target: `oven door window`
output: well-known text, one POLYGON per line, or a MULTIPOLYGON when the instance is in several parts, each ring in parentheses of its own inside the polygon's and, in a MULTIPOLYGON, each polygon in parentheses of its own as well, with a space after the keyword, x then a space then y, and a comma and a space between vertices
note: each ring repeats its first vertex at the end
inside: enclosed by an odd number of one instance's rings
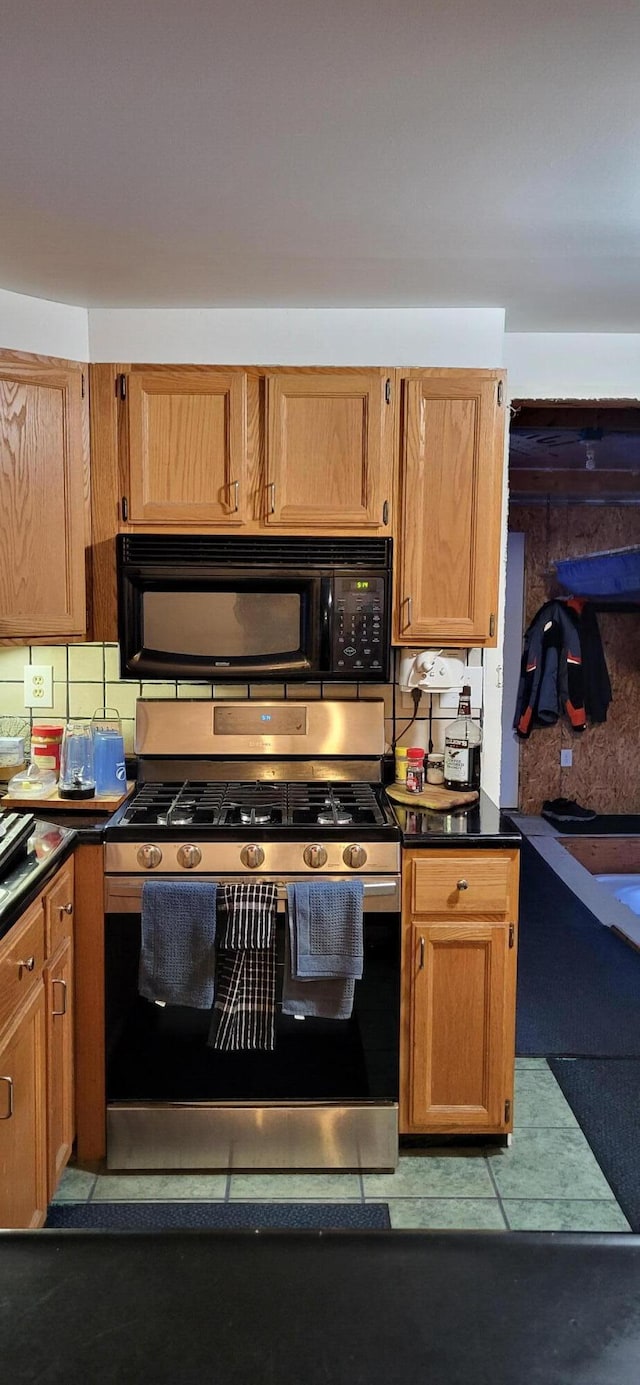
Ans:
POLYGON ((145 582, 137 594, 138 648, 127 648, 127 671, 139 676, 158 677, 209 676, 218 681, 228 677, 286 674, 311 675, 317 663, 316 638, 316 585, 313 579, 268 581, 260 579, 253 582, 217 583, 145 582))

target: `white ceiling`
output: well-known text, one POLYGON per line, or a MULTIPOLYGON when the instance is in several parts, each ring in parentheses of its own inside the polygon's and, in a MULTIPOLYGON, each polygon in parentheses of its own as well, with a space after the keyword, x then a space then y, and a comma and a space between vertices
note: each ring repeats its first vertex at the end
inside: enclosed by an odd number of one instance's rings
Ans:
POLYGON ((3 0, 0 19, 0 117, 1 123, 0 286, 36 296, 94 306, 232 305, 505 306, 510 330, 640 331, 640 3, 636 0, 400 0, 232 0, 3 0))

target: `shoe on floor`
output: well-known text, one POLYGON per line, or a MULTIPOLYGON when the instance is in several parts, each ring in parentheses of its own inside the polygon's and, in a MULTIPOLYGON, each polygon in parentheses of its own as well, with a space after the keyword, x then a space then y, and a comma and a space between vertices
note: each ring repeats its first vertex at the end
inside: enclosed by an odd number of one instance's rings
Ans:
POLYGON ((563 798, 558 798, 545 801, 542 808, 542 816, 549 820, 559 822, 581 821, 586 822, 595 819, 598 815, 594 810, 582 806, 574 800, 563 798))

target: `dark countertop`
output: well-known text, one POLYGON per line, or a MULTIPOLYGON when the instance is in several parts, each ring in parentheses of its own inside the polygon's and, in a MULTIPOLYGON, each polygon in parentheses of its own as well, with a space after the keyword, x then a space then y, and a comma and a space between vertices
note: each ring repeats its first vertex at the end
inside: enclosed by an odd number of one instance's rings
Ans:
POLYGON ((77 843, 75 831, 38 819, 32 847, 14 869, 4 876, 0 884, 0 938, 4 937, 9 930, 74 850, 77 843))
POLYGON ((452 1232, 225 1232, 114 1233, 40 1231, 3 1233, 0 1239, 0 1313, 3 1378, 15 1385, 38 1381, 53 1385, 115 1385, 123 1381, 154 1385, 301 1385, 401 1385, 422 1381, 437 1385, 587 1385, 637 1385, 640 1356, 640 1237, 633 1235, 452 1232))
POLYGON ((479 849, 500 848, 519 848, 522 840, 520 832, 508 816, 498 808, 486 794, 481 792, 479 802, 472 807, 447 813, 433 810, 415 810, 387 799, 401 830, 403 847, 407 848, 438 847, 471 847, 479 849))

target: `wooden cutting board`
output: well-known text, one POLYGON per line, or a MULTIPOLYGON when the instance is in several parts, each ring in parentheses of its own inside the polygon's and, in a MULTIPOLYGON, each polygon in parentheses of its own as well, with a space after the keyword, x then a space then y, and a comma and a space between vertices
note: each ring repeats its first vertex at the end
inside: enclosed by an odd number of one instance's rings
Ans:
POLYGON ((0 809, 22 809, 26 810, 51 808, 55 807, 56 811, 84 811, 101 812, 110 815, 121 805, 131 792, 134 786, 133 781, 128 781, 126 792, 120 795, 109 797, 74 799, 61 798, 57 787, 51 795, 44 797, 39 797, 35 795, 27 797, 13 797, 6 795, 0 799, 0 809))
POLYGON ((392 784, 384 787, 387 795, 393 800, 415 808, 428 808, 442 811, 446 811, 458 807, 470 807, 478 801, 479 795, 477 791, 454 791, 448 790, 438 785, 426 785, 420 794, 409 792, 400 785, 392 784))

